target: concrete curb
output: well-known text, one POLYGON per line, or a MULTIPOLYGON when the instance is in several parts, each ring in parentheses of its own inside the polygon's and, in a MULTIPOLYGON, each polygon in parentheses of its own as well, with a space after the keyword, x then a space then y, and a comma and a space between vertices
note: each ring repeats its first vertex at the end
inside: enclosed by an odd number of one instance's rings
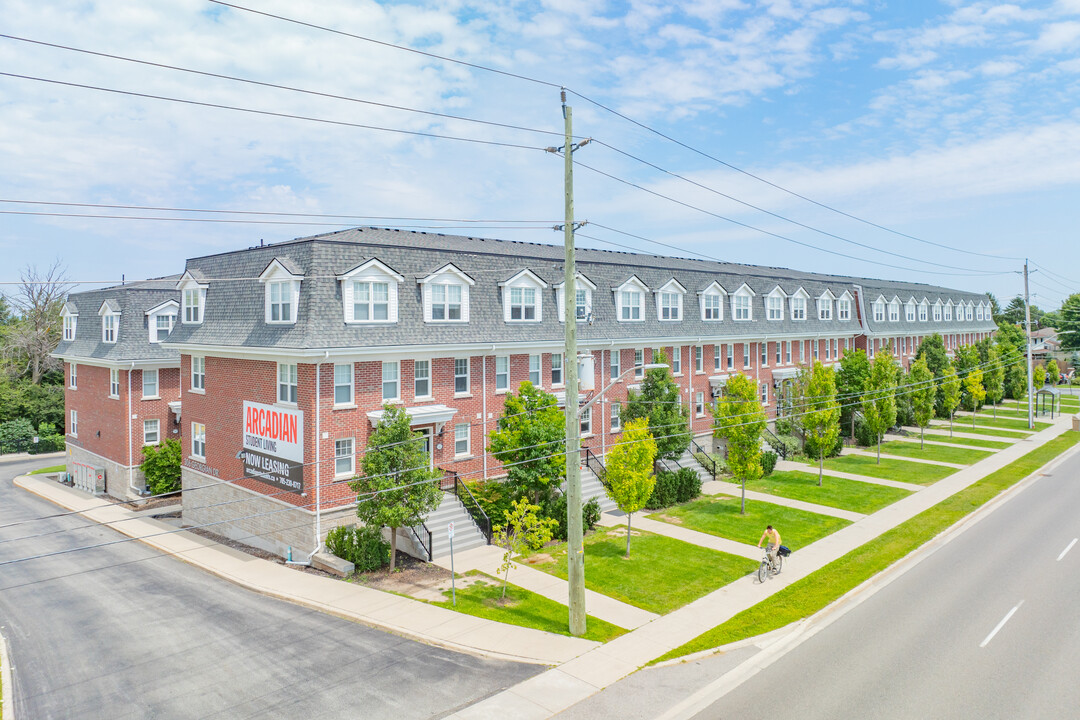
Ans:
MULTIPOLYGON (((525 663, 550 667, 567 661, 601 644, 572 637, 566 640, 584 646, 565 657, 532 657, 460 643, 365 615, 360 612, 345 610, 332 604, 291 594, 238 576, 187 554, 205 549, 207 540, 152 519, 141 517, 129 510, 121 509, 133 516, 127 519, 160 525, 164 538, 189 536, 196 546, 189 550, 176 550, 168 547, 156 537, 143 537, 116 527, 116 520, 105 526, 122 535, 132 538, 161 552, 248 590, 270 597, 322 612, 418 642, 484 658, 525 663)), ((72 511, 100 525, 104 522, 89 514, 101 507, 80 510, 34 487, 39 476, 21 476, 15 477, 13 482, 16 486, 41 498, 72 511)), ((478 620, 503 628, 504 624, 457 614, 430 604, 394 596, 402 601, 416 603, 417 607, 437 610, 448 613, 448 618, 463 618, 469 621, 478 620)), ((550 636, 551 634, 535 629, 510 626, 511 630, 550 636)), ((275 564, 256 558, 249 558, 253 562, 275 564)), ((370 589, 357 587, 357 591, 379 592, 370 589)), ((342 581, 320 578, 336 585, 342 581)))
POLYGON ((980 507, 882 571, 863 582, 811 616, 765 634, 657 664, 656 667, 669 666, 733 651, 749 645, 762 645, 762 652, 756 654, 659 716, 656 720, 677 720, 694 717, 728 693, 796 647, 833 623, 929 557, 953 539, 981 521, 1072 455, 1080 452, 1079 444, 1067 450, 999 494, 980 507))
POLYGON ((14 693, 10 658, 4 636, 0 632, 0 682, 2 682, 2 695, 0 695, 0 717, 9 720, 15 720, 15 708, 13 698, 14 693))
POLYGON ((32 455, 27 453, 17 453, 7 454, 0 456, 0 464, 12 462, 24 461, 34 459, 58 459, 66 457, 66 451, 57 451, 59 452, 36 454, 32 455))

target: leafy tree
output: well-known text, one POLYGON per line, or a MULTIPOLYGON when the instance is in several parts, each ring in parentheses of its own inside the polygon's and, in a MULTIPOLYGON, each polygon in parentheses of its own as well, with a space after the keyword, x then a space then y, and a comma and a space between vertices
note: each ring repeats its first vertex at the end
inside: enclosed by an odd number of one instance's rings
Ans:
POLYGON ((27 266, 20 275, 20 283, 12 302, 18 313, 18 320, 8 323, 4 330, 4 352, 6 357, 17 366, 19 374, 27 374, 34 385, 40 383, 44 374, 61 366, 61 361, 51 355, 60 342, 62 331, 61 312, 65 296, 72 286, 65 278, 65 269, 57 259, 44 271, 40 271, 33 265, 27 266))
POLYGON ((995 340, 1000 348, 1004 351, 1007 347, 1022 353, 1026 350, 1026 336, 1022 329, 1017 325, 1006 323, 998 325, 998 330, 995 334, 995 340))
POLYGON ((409 416, 403 406, 385 405, 382 419, 369 437, 367 450, 361 461, 362 474, 349 484, 358 495, 357 516, 366 525, 379 528, 388 526, 391 531, 390 571, 396 568, 397 529, 419 525, 441 502, 442 494, 434 482, 442 471, 430 467, 429 457, 424 448, 421 435, 411 429, 409 416))
POLYGON ((1060 378, 1060 371, 1056 359, 1050 358, 1046 364, 1046 378, 1050 384, 1055 385, 1057 384, 1060 378))
POLYGON ((525 495, 535 504, 544 505, 550 501, 553 491, 560 486, 565 476, 565 442, 566 434, 564 413, 558 408, 556 397, 533 386, 530 381, 521 383, 518 393, 506 396, 503 416, 499 420, 497 426, 489 435, 489 449, 493 456, 507 468, 507 483, 512 489, 514 497, 525 495))
POLYGON ((986 396, 986 392, 983 383, 983 371, 979 369, 970 370, 967 376, 963 379, 964 395, 963 394, 964 407, 972 412, 972 427, 975 428, 975 421, 977 410, 981 405, 986 396))
POLYGON ((987 296, 990 302, 992 317, 995 323, 1000 323, 1002 316, 1002 311, 999 302, 994 294, 987 292, 987 296))
MULTIPOLYGON (((1016 325, 1022 324, 1025 320, 1025 305, 1023 296, 1019 294, 1011 299, 1002 314, 1004 320, 1009 323, 1016 325)), ((1031 305, 1031 317, 1033 322, 1035 322, 1039 313, 1037 306, 1031 305)))
POLYGON ((860 349, 844 354, 840 361, 840 368, 836 375, 836 384, 839 397, 844 398, 841 409, 841 424, 850 425, 851 438, 855 438, 855 416, 856 406, 852 404, 854 398, 862 394, 866 382, 870 375, 870 363, 865 351, 860 349))
POLYGON ((920 429, 920 447, 924 446, 924 432, 934 414, 935 407, 936 391, 934 374, 927 368, 926 358, 919 358, 912 364, 908 379, 911 386, 910 393, 915 423, 920 429))
POLYGON ((1063 350, 1070 351, 1080 350, 1080 293, 1071 294, 1063 303, 1061 310, 1061 320, 1058 326, 1058 336, 1063 350))
POLYGON ((766 419, 757 396, 757 389, 753 380, 739 372, 729 377, 726 386, 726 393, 717 406, 715 413, 714 434, 726 440, 728 469, 742 482, 742 500, 740 513, 745 515, 745 483, 762 477, 761 452, 761 435, 766 426, 766 419))
POLYGON ((648 429, 648 419, 638 418, 625 424, 620 442, 613 447, 607 456, 606 477, 607 493, 620 509, 627 514, 627 536, 626 557, 629 558, 632 514, 645 506, 653 491, 656 479, 652 471, 657 451, 656 443, 648 429))
POLYGON ((1003 365, 1004 358, 995 345, 990 345, 987 350, 986 359, 986 367, 983 380, 986 392, 986 399, 994 406, 994 417, 996 418, 997 405, 1003 399, 1005 391, 1005 369, 1003 365))
MULTIPOLYGON (((945 370, 951 364, 945 349, 943 337, 939 334, 935 333, 923 340, 916 352, 915 359, 925 359, 927 367, 936 379, 940 379, 945 370)), ((946 416, 940 397, 940 386, 935 382, 935 412, 940 417, 946 416)))
POLYGON ((943 375, 941 383, 941 394, 943 405, 950 421, 950 437, 953 437, 953 414, 960 403, 961 395, 961 381, 954 368, 950 366, 943 375))
POLYGON ((1033 391, 1036 392, 1044 386, 1046 381, 1046 369, 1041 365, 1036 365, 1033 370, 1033 391))
MULTIPOLYGON (((655 368, 647 370, 639 392, 631 391, 621 415, 624 421, 646 418, 657 447, 657 460, 674 459, 682 455, 690 444, 689 407, 680 402, 680 389, 671 376, 669 368, 655 368)), ((667 364, 666 356, 661 352, 656 362, 667 364)))
POLYGON ((1004 378, 1005 392, 1007 397, 1018 400, 1024 397, 1026 393, 1027 381, 1026 358, 1015 348, 1005 345, 1006 349, 1002 357, 1002 363, 1004 367, 1005 379, 1004 378))
POLYGON ((871 367, 871 373, 864 388, 861 404, 865 423, 877 441, 877 462, 880 463, 880 445, 883 434, 896 423, 896 407, 895 392, 896 364, 893 355, 889 352, 881 352, 876 355, 871 367))
POLYGON ((503 557, 503 562, 499 569, 504 575, 502 600, 505 600, 509 570, 516 568, 512 558, 528 550, 538 549, 551 540, 553 528, 559 524, 554 518, 540 517, 540 506, 531 504, 523 496, 513 504, 511 510, 506 512, 506 524, 494 526, 493 543, 506 550, 503 557))
POLYGON ((834 372, 832 368, 826 367, 816 360, 809 374, 805 401, 803 405, 803 426, 809 443, 817 448, 819 457, 819 488, 822 484, 823 470, 823 461, 826 448, 832 448, 836 443, 840 430, 839 424, 840 408, 836 398, 837 392, 834 372))
POLYGON ((181 489, 181 468, 182 460, 181 443, 174 439, 166 439, 157 446, 143 446, 142 451, 144 459, 140 466, 146 479, 146 486, 152 495, 158 495, 175 492, 181 489))

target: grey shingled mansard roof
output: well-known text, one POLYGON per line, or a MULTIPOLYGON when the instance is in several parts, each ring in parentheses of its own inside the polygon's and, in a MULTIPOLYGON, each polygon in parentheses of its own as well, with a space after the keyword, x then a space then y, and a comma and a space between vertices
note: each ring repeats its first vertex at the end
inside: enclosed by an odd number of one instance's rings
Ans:
POLYGON ((136 361, 179 361, 179 351, 149 341, 146 312, 170 300, 179 302, 180 294, 175 287, 180 275, 174 275, 161 278, 71 294, 66 305, 77 309, 76 335, 74 341, 62 341, 52 355, 60 357, 118 363, 136 361), (98 312, 106 301, 110 308, 121 311, 116 343, 104 343, 102 339, 102 322, 98 312))
MULTIPOLYGON (((168 343, 245 348, 316 349, 438 346, 445 344, 558 342, 563 338, 554 286, 563 281, 564 252, 562 246, 375 228, 359 228, 187 260, 187 270, 209 283, 203 324, 176 326, 168 343), (399 286, 399 316, 397 324, 345 325, 338 275, 374 258, 406 278, 399 286), (470 290, 470 322, 455 324, 424 323, 419 281, 450 262, 477 282, 470 290), (264 288, 257 278, 276 257, 303 275, 296 323, 285 327, 264 322, 264 288), (505 322, 500 283, 527 268, 549 284, 543 292, 543 320, 538 323, 505 322)), ((852 335, 863 334, 853 302, 851 321, 828 320, 817 320, 816 299, 828 288, 837 298, 862 286, 864 311, 869 312, 869 299, 881 294, 944 299, 982 301, 986 296, 925 285, 810 273, 788 269, 579 248, 576 269, 598 287, 593 294, 593 323, 578 323, 578 340, 582 346, 658 338, 715 340, 781 336, 852 335), (675 277, 687 289, 682 322, 657 321, 654 292, 648 293, 643 322, 617 322, 613 289, 635 275, 654 291, 675 277), (715 280, 731 295, 745 283, 754 290, 752 322, 736 322, 731 319, 730 296, 725 302, 722 322, 700 320, 698 293, 715 280), (801 288, 808 292, 807 321, 791 321, 787 302, 783 321, 766 321, 763 297, 779 285, 788 296, 801 288)), ((875 325, 870 317, 867 323, 874 334, 921 334, 993 330, 993 321, 965 323, 924 322, 875 325)))

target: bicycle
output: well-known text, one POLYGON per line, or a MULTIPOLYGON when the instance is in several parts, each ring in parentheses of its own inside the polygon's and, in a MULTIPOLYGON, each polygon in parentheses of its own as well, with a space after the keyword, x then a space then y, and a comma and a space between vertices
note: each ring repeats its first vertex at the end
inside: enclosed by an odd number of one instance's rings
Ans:
POLYGON ((759 567, 757 574, 760 583, 764 583, 771 575, 777 575, 781 572, 783 561, 783 557, 777 548, 775 561, 770 562, 767 549, 764 551, 763 558, 759 567))

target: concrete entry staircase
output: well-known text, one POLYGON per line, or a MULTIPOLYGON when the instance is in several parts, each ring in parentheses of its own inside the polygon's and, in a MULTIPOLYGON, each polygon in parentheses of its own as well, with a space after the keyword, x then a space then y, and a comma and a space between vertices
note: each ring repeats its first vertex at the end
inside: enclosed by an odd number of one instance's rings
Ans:
POLYGON ((698 461, 688 448, 676 461, 661 461, 661 465, 666 469, 670 471, 676 471, 681 468, 690 468, 695 471, 703 483, 713 481, 714 479, 711 473, 703 466, 698 461))
POLYGON ((475 524, 465 507, 453 492, 445 492, 440 506, 425 519, 425 524, 432 534, 432 559, 450 555, 450 544, 447 532, 447 523, 453 522, 455 531, 454 538, 454 554, 462 551, 487 544, 487 539, 475 524))
POLYGON ((614 501, 608 496, 604 487, 600 480, 592 470, 587 466, 583 466, 581 470, 582 504, 587 503, 591 498, 596 498, 600 506, 602 512, 614 512, 618 509, 614 501))

